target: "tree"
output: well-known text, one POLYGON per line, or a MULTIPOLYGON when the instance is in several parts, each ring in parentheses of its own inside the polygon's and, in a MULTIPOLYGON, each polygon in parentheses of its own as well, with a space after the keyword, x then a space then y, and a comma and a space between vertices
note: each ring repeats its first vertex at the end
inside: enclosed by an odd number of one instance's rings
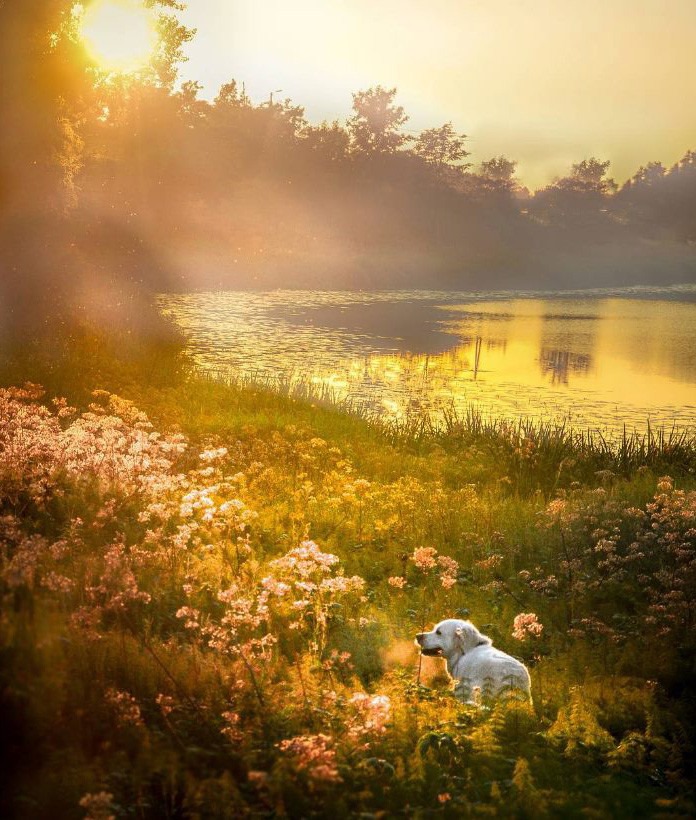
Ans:
POLYGON ((559 181, 558 186, 567 190, 583 194, 606 195, 616 191, 617 186, 613 179, 607 177, 610 161, 601 161, 593 157, 574 164, 570 176, 559 181))
POLYGON ((460 165, 461 161, 470 154, 464 146, 467 135, 456 133, 450 121, 437 128, 426 129, 418 136, 413 150, 416 155, 421 157, 425 162, 439 170, 457 165, 461 168, 468 166, 460 165))
POLYGON ((318 126, 307 126, 302 133, 305 146, 317 154, 323 159, 331 163, 338 163, 346 157, 350 141, 349 136, 345 129, 341 127, 338 121, 334 121, 330 124, 325 121, 318 126))
POLYGON ((531 204, 531 209, 544 221, 568 227, 593 228, 607 221, 606 214, 609 198, 618 189, 615 181, 607 176, 610 163, 593 157, 572 165, 571 172, 568 176, 556 179, 552 184, 536 192, 531 204))
POLYGON ((662 163, 658 162, 650 162, 645 166, 641 166, 631 179, 626 183, 626 187, 638 187, 643 186, 648 187, 652 187, 659 184, 665 178, 666 170, 662 163))
POLYGON ((489 195, 508 197, 519 190, 519 185, 515 177, 517 162, 506 158, 503 154, 482 162, 480 166, 480 177, 483 189, 489 195))
POLYGON ((214 101, 214 105, 222 109, 227 108, 229 109, 250 106, 251 102, 244 89, 240 93, 236 80, 232 79, 228 83, 224 83, 220 88, 218 93, 214 101))
POLYGON ((668 170, 659 162, 651 162, 640 168, 632 178, 626 182, 616 198, 616 210, 623 221, 632 224, 644 235, 649 235, 674 238, 684 241, 693 241, 696 235, 696 152, 688 151, 680 161, 668 170))
POLYGON ((210 107, 208 103, 203 100, 198 99, 198 94, 203 88, 201 84, 196 81, 187 81, 182 84, 180 91, 176 95, 179 101, 179 115, 190 124, 194 124, 197 121, 205 118, 210 107))
MULTIPOLYGON (((178 75, 178 65, 188 59, 185 55, 183 48, 186 43, 191 41, 197 30, 184 27, 173 13, 159 11, 157 21, 158 47, 152 62, 152 80, 157 85, 171 91, 178 75)), ((177 0, 153 0, 146 5, 169 8, 175 11, 183 8, 177 0)))
POLYGON ((386 89, 379 85, 353 94, 353 106, 354 114, 347 123, 353 149, 358 153, 369 154, 391 154, 399 150, 410 138, 399 131, 408 120, 403 108, 394 104, 397 88, 386 89))
POLYGON ((148 0, 147 5, 158 13, 158 45, 149 67, 135 75, 119 75, 104 70, 88 56, 81 37, 82 5, 68 0, 26 0, 0 4, 0 175, 2 181, 0 247, 0 303, 5 304, 17 330, 42 325, 42 316, 58 316, 61 311, 85 316, 82 277, 96 281, 106 273, 115 279, 113 306, 127 305, 133 284, 156 266, 142 253, 143 243, 129 222, 135 214, 127 196, 113 197, 104 209, 104 191, 96 189, 94 167, 112 165, 120 178, 112 189, 123 188, 123 179, 139 169, 138 163, 122 163, 123 142, 103 137, 123 134, 130 115, 137 128, 142 91, 168 93, 177 75, 176 62, 183 57, 182 44, 194 34, 179 24, 174 15, 179 6, 176 0, 148 0), (91 183, 93 200, 81 202, 81 187, 91 183))
POLYGON ((513 181, 516 172, 517 162, 513 160, 509 160, 505 156, 501 155, 482 162, 480 166, 480 171, 481 175, 493 181, 509 184, 513 181))

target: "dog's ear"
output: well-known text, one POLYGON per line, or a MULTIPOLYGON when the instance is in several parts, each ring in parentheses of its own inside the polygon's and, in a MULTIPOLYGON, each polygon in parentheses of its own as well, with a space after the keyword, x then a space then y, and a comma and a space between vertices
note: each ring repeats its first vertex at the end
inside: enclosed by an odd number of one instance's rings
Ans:
POLYGON ((462 652, 467 652, 483 642, 490 644, 490 639, 483 635, 473 624, 468 621, 462 621, 455 631, 456 641, 462 652))
POLYGON ((473 625, 466 621, 462 621, 455 631, 455 640, 458 647, 462 652, 466 652, 474 646, 476 642, 473 638, 473 632, 478 632, 473 625))

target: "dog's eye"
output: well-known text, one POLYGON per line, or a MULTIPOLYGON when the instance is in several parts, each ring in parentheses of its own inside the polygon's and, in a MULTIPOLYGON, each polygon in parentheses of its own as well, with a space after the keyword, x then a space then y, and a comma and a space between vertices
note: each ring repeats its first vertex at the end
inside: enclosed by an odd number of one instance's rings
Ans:
POLYGON ((439 635, 441 635, 441 630, 437 629, 439 630, 436 630, 436 634, 439 635))

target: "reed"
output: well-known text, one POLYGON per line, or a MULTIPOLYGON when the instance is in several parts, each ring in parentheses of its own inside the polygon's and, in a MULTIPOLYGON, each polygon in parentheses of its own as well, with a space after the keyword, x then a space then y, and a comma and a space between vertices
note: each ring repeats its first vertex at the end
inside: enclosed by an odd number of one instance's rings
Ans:
POLYGON ((265 372, 236 373, 229 370, 197 369, 194 377, 219 383, 241 390, 251 389, 276 395, 350 415, 367 423, 393 444, 422 447, 434 444, 453 450, 473 444, 489 448, 502 458, 513 474, 523 478, 526 489, 537 487, 550 491, 559 485, 559 471, 586 479, 595 472, 608 470, 626 477, 641 468, 657 471, 669 469, 678 474, 690 474, 696 471, 696 426, 654 426, 648 418, 644 431, 624 427, 618 435, 607 430, 575 427, 562 420, 540 419, 523 416, 513 419, 497 417, 473 403, 457 408, 452 402, 434 410, 417 408, 399 416, 386 414, 382 408, 343 394, 333 385, 292 373, 272 374, 265 372))

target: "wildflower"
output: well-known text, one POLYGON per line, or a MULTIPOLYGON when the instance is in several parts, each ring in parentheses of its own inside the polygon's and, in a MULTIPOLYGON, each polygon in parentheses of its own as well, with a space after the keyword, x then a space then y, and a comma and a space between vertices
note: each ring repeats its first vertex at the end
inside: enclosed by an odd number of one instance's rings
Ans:
POLYGON ((283 597, 291 591, 291 587, 287 584, 276 579, 272 576, 267 576, 262 579, 261 582, 262 587, 270 593, 278 597, 283 597))
POLYGON ((53 592, 61 593, 65 594, 70 592, 75 587, 75 581, 67 577, 51 571, 46 574, 42 580, 41 585, 53 592))
POLYGON ((456 575, 459 565, 456 560, 448 556, 440 555, 437 559, 438 564, 445 574, 452 575, 456 575))
POLYGON ((449 589, 456 584, 459 565, 456 560, 447 556, 441 555, 436 559, 439 566, 443 571, 440 577, 442 587, 445 589, 449 589))
POLYGON ((176 611, 176 617, 180 619, 186 619, 184 626, 187 629, 198 629, 200 625, 199 621, 200 613, 197 609, 187 606, 185 606, 176 611))
POLYGON ((236 743, 242 739, 243 735, 239 728, 240 716, 237 712, 227 711, 221 714, 221 716, 227 725, 221 729, 221 733, 231 742, 236 743))
MULTIPOLYGON (((320 590, 337 593, 345 593, 362 590, 365 585, 365 580, 359 576, 346 577, 339 575, 332 578, 328 578, 323 580, 320 585, 320 590)), ((299 583, 295 585, 301 588, 299 583)))
POLYGON ((98 629, 101 623, 103 611, 100 607, 90 606, 83 606, 77 608, 72 614, 70 618, 71 627, 81 630, 83 637, 91 641, 101 640, 102 636, 98 629))
POLYGON ((565 513, 567 505, 566 501, 562 499, 553 499, 547 506, 546 513, 549 518, 554 518, 558 519, 565 513))
POLYGON ((336 763, 336 753, 332 746, 332 739, 324 734, 299 736, 279 742, 278 749, 294 757, 297 768, 305 771, 313 780, 328 783, 337 783, 342 782, 336 763))
POLYGON ((105 695, 105 700, 112 708, 116 717, 117 724, 122 727, 129 726, 142 726, 143 724, 140 708, 135 698, 127 692, 116 689, 112 687, 106 690, 105 695))
POLYGON ((384 734, 391 714, 391 702, 389 697, 385 695, 377 695, 373 696, 363 693, 354 693, 348 703, 354 712, 348 723, 348 734, 351 739, 357 740, 384 734))
POLYGON ((199 459, 204 462, 211 462, 219 460, 227 456, 228 452, 227 448, 222 447, 215 449, 209 449, 204 451, 199 454, 199 459))
POLYGON ((669 476, 662 476, 658 481, 657 486, 657 490, 661 493, 670 493, 674 488, 674 483, 673 479, 669 476))
POLYGON ((365 495, 371 486, 370 482, 364 479, 356 479, 352 484, 352 489, 356 496, 360 497, 365 495))
POLYGON ((339 653, 337 649, 332 649, 330 657, 322 661, 322 668, 327 671, 337 670, 341 668, 352 669, 352 664, 350 663, 351 653, 346 651, 339 653))
POLYGON ((87 793, 79 800, 79 805, 86 810, 85 820, 115 820, 115 816, 112 812, 112 808, 113 794, 105 791, 97 793, 87 793))
POLYGON ((532 613, 520 613, 514 618, 513 627, 513 637, 518 640, 523 642, 528 636, 535 637, 539 637, 544 629, 543 625, 539 622, 536 614, 532 613))
POLYGON ((405 578, 400 576, 393 576, 388 578, 388 584, 393 587, 400 589, 402 589, 406 586, 407 582, 405 578))
POLYGON ((108 549, 104 557, 105 565, 99 584, 95 586, 87 588, 87 592, 94 602, 100 600, 103 604, 104 608, 116 611, 127 609, 130 604, 137 603, 149 604, 151 598, 150 594, 139 589, 137 580, 131 565, 131 559, 127 552, 124 543, 120 540, 116 540, 108 549))
POLYGON ((443 792, 443 793, 438 794, 438 798, 437 798, 439 803, 444 804, 451 800, 451 794, 447 792, 443 792))
POLYGON ((434 568, 437 564, 435 557, 437 553, 437 550, 431 547, 421 547, 416 549, 415 549, 411 557, 417 568, 424 572, 434 568))
POLYGON ((174 698, 168 695, 159 692, 155 700, 156 704, 160 707, 162 714, 166 717, 174 710, 175 702, 174 698))
POLYGON ((52 403, 56 410, 59 418, 69 418, 77 414, 77 408, 69 406, 66 399, 61 397, 52 399, 52 403))
POLYGON ((481 560, 476 562, 476 567, 484 571, 490 571, 497 568, 502 564, 504 557, 502 554, 494 553, 481 560))

